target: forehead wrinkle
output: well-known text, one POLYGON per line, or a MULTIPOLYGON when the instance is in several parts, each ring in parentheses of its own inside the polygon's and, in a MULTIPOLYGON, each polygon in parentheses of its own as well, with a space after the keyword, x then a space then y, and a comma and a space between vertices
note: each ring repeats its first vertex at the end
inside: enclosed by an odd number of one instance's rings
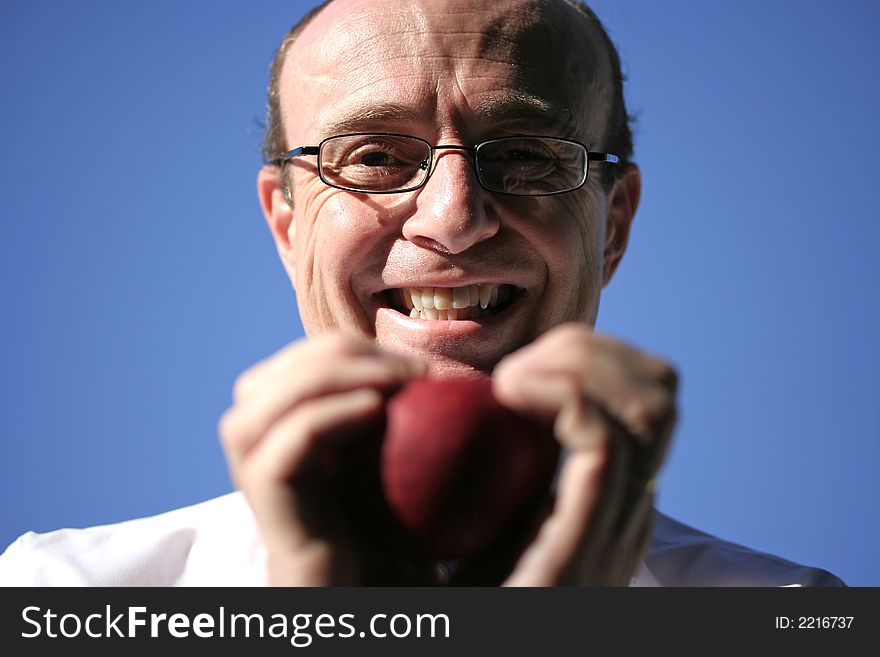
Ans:
POLYGON ((474 111, 477 117, 487 123, 519 122, 524 124, 533 123, 548 128, 572 128, 572 113, 570 108, 560 106, 553 102, 539 96, 521 90, 502 95, 492 95, 476 104, 474 111))
MULTIPOLYGON (((587 35, 583 18, 563 3, 527 0, 504 6, 485 4, 476 8, 473 0, 447 1, 441 13, 427 11, 417 3, 402 3, 403 7, 382 4, 353 0, 354 10, 341 18, 325 16, 326 25, 319 27, 321 16, 310 26, 310 78, 338 97, 361 95, 375 84, 379 98, 393 87, 393 79, 420 71, 424 76, 418 89, 405 85, 399 89, 405 94, 396 98, 399 107, 355 112, 337 118, 335 108, 327 107, 328 117, 318 116, 312 126, 321 126, 321 136, 357 131, 384 124, 426 122, 433 109, 421 106, 428 100, 436 101, 444 78, 482 80, 486 62, 511 66, 512 77, 508 80, 523 90, 523 96, 534 96, 538 103, 501 103, 495 108, 489 100, 478 103, 482 110, 481 123, 505 119, 515 122, 518 114, 551 130, 556 125, 588 142, 599 136, 606 102, 597 79, 603 72, 591 31, 587 35), (378 62, 388 63, 404 60, 399 74, 375 76, 378 62), (406 104, 419 109, 421 116, 406 110, 406 104), (418 69, 405 65, 408 59, 418 63, 418 69), (536 47, 544 56, 535 57, 536 47), (540 107, 542 99, 550 106, 540 107)), ((481 114, 466 105, 474 103, 473 85, 463 81, 465 106, 459 106, 464 118, 481 114)), ((283 102, 282 115, 289 109, 283 102)))
POLYGON ((416 122, 423 118, 422 113, 404 105, 391 102, 365 102, 343 110, 339 112, 334 112, 333 116, 319 121, 319 133, 322 137, 366 130, 379 124, 396 123, 411 123, 416 122))
POLYGON ((597 140, 604 132, 603 125, 610 104, 606 92, 610 85, 610 69, 594 28, 581 13, 565 2, 547 2, 540 0, 524 0, 513 10, 497 15, 494 20, 486 24, 485 33, 480 44, 480 52, 487 56, 499 57, 517 63, 519 71, 518 82, 528 91, 557 101, 558 108, 567 113, 564 122, 568 129, 580 134, 589 141, 597 140), (543 57, 535 57, 535 44, 543 44, 543 57))
POLYGON ((521 91, 516 91, 502 97, 492 96, 476 105, 475 111, 486 118, 491 119, 502 119, 512 115, 521 115, 525 114, 542 115, 550 114, 554 108, 552 103, 538 96, 521 91))

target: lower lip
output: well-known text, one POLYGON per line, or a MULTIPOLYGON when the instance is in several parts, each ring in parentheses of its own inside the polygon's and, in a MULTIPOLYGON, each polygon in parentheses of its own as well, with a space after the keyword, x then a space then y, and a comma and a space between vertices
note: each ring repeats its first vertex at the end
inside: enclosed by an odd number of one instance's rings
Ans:
POLYGON ((490 330, 495 326, 503 322, 507 317, 515 312, 519 299, 516 299, 497 314, 478 319, 440 320, 420 319, 412 318, 387 306, 383 306, 378 309, 378 314, 382 317, 409 331, 413 331, 424 335, 467 336, 490 330))
POLYGON ((374 328, 379 344, 386 349, 420 356, 429 363, 437 375, 446 376, 455 371, 479 372, 489 373, 503 356, 522 346, 531 322, 527 315, 533 310, 521 291, 517 298, 508 306, 495 315, 474 320, 427 320, 411 318, 382 303, 376 310, 374 328))

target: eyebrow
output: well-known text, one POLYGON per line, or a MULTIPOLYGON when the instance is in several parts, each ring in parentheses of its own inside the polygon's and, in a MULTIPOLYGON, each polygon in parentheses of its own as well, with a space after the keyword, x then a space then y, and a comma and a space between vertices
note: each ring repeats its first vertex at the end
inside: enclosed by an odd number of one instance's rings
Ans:
MULTIPOLYGON (((479 120, 486 123, 513 122, 536 124, 544 128, 563 128, 571 124, 571 109, 561 108, 541 97, 524 92, 515 92, 499 97, 491 97, 481 102, 474 108, 474 112, 479 120)), ((343 111, 342 115, 320 122, 320 135, 327 136, 359 132, 374 129, 383 124, 406 123, 415 123, 424 119, 424 115, 411 107, 391 102, 379 102, 359 105, 343 111)))
POLYGON ((489 122, 509 120, 535 120, 551 124, 564 124, 570 119, 570 110, 566 108, 559 108, 551 102, 538 96, 524 92, 515 92, 501 97, 491 97, 475 106, 475 113, 482 119, 489 122))
POLYGON ((381 102, 357 106, 345 112, 342 116, 322 122, 320 126, 320 133, 325 136, 362 131, 383 123, 395 123, 416 122, 421 118, 418 112, 409 107, 391 102, 381 102))

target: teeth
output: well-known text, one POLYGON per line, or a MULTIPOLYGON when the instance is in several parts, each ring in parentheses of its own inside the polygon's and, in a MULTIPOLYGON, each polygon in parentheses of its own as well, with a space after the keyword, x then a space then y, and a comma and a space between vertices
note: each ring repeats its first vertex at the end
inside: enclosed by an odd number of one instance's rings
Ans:
POLYGON ((471 306, 470 299, 469 285, 468 287, 454 288, 452 291, 453 300, 452 301, 453 308, 458 309, 463 309, 471 306))
POLYGON ((482 309, 486 309, 488 307, 492 292, 494 286, 490 284, 483 284, 479 286, 480 306, 482 309))
POLYGON ((459 320, 476 319, 490 316, 495 313, 495 308, 510 301, 513 296, 513 288, 508 285, 482 284, 451 288, 435 287, 417 288, 405 288, 398 291, 400 301, 411 318, 427 320, 459 320))
POLYGON ((424 309, 429 310, 434 308, 434 292, 433 288, 423 288, 421 292, 421 298, 422 304, 424 309))
POLYGON ((439 310, 447 310, 453 307, 453 294, 451 289, 447 288, 434 288, 434 307, 439 310))
POLYGON ((475 306, 479 304, 480 297, 478 285, 468 285, 469 297, 469 306, 475 306))

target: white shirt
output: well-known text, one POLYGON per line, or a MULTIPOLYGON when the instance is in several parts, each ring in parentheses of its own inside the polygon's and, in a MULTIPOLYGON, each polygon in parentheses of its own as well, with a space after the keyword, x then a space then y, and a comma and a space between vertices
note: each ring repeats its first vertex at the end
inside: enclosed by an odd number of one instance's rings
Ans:
MULTIPOLYGON (((0 586, 260 586, 266 584, 265 553, 252 515, 242 493, 232 493, 198 504, 149 517, 82 529, 63 529, 43 534, 26 533, 14 542, 0 557, 0 586)), ((822 570, 802 566, 712 537, 656 512, 653 544, 630 584, 636 586, 843 586, 838 578, 822 570)))

